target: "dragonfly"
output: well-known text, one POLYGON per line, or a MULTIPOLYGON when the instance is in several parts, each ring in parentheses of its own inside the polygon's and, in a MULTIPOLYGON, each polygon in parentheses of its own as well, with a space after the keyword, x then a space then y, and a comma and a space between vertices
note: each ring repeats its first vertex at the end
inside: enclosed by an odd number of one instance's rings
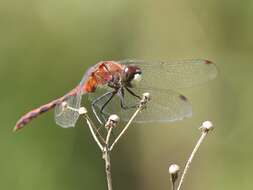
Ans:
POLYGON ((141 95, 145 92, 151 93, 151 100, 148 104, 147 108, 142 111, 133 121, 138 123, 159 122, 171 122, 183 119, 192 115, 192 107, 187 98, 178 92, 181 88, 186 88, 201 84, 213 79, 217 76, 217 67, 213 62, 203 59, 181 59, 183 60, 167 61, 168 62, 158 61, 128 60, 114 61, 101 61, 88 69, 83 76, 79 84, 65 95, 37 108, 32 110, 21 117, 17 122, 13 130, 16 131, 22 128, 32 120, 43 113, 55 108, 55 123, 64 128, 74 127, 79 117, 79 108, 81 107, 82 97, 87 96, 90 101, 89 105, 95 117, 99 123, 104 124, 108 118, 110 114, 115 113, 124 121, 128 120, 138 106, 141 99, 141 95))

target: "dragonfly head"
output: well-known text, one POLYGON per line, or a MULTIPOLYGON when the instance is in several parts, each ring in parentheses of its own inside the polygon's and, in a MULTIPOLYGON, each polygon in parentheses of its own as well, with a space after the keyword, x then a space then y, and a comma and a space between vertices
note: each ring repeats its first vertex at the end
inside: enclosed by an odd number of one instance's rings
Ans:
POLYGON ((133 65, 128 65, 124 68, 123 75, 122 79, 124 83, 124 84, 128 86, 128 87, 132 87, 141 80, 142 73, 141 69, 133 65))

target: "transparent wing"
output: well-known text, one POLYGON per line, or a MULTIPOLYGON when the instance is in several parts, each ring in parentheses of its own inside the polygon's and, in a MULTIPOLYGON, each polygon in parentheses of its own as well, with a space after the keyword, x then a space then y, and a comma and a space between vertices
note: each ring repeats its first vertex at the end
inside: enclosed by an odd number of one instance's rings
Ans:
POLYGON ((66 104, 59 103, 61 104, 56 105, 55 110, 55 123, 64 128, 74 127, 79 117, 79 114, 77 110, 80 108, 81 104, 82 95, 81 91, 77 91, 77 93, 73 96, 69 96, 65 101, 66 104))
MULTIPOLYGON (((151 122, 170 122, 183 119, 192 115, 192 111, 191 106, 187 99, 182 95, 174 91, 170 90, 165 90, 143 89, 134 89, 133 91, 137 94, 141 96, 145 92, 149 92, 151 96, 151 101, 147 105, 146 109, 145 109, 135 118, 134 122, 144 123, 151 122)), ((136 110, 136 108, 124 109, 121 108, 119 96, 115 96, 110 102, 104 109, 104 114, 100 114, 100 119, 104 120, 111 114, 118 114, 121 120, 128 121, 133 114, 136 110)), ((125 96, 124 98, 126 106, 130 107, 139 104, 139 100, 135 97, 130 94, 125 90, 125 96)), ((99 112, 104 104, 110 98, 108 97, 100 100, 95 106, 96 110, 99 112)), ((97 89, 99 92, 95 94, 90 94, 89 97, 92 100, 101 95, 107 91, 103 89, 97 89)))
POLYGON ((141 86, 149 88, 153 88, 153 87, 161 89, 177 89, 182 88, 189 87, 203 83, 215 78, 217 74, 217 69, 214 63, 207 60, 201 59, 185 59, 183 60, 172 61, 164 62, 155 62, 150 61, 150 62, 138 60, 127 60, 119 61, 119 63, 124 64, 132 64, 138 66, 142 71, 143 80, 140 83, 141 86))

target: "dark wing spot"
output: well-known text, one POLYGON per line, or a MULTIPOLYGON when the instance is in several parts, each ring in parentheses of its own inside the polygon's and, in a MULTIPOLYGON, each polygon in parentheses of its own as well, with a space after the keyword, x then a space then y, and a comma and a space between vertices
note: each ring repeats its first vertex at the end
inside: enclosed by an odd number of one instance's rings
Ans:
POLYGON ((184 101, 189 101, 186 99, 188 98, 182 95, 179 95, 179 98, 184 101))
POLYGON ((213 62, 209 60, 205 60, 205 64, 213 64, 213 62))

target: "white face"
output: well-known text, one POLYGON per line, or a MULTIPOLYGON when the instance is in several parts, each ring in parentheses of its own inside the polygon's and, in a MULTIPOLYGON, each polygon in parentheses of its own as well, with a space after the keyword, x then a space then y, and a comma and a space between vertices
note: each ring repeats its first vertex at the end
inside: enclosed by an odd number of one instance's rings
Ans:
POLYGON ((142 75, 138 73, 134 75, 134 79, 133 80, 137 82, 141 81, 142 77, 142 75))
POLYGON ((132 78, 131 84, 135 86, 136 85, 141 81, 142 77, 142 75, 137 73, 136 75, 135 73, 133 80, 132 78))

